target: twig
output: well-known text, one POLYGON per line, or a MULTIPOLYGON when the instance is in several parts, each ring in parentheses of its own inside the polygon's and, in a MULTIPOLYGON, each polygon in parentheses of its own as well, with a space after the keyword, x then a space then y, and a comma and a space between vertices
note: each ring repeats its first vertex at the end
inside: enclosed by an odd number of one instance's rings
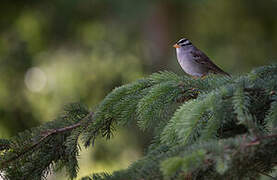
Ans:
POLYGON ((265 173, 261 171, 256 171, 259 173, 270 178, 274 180, 277 180, 277 178, 265 173))
POLYGON ((246 143, 246 147, 259 144, 262 139, 275 138, 277 138, 277 134, 273 134, 265 136, 264 136, 257 138, 254 140, 247 144, 246 143))
MULTIPOLYGON (((232 154, 232 156, 234 156, 238 153, 239 153, 241 148, 247 148, 255 145, 259 145, 262 139, 275 138, 277 138, 277 134, 272 134, 270 135, 258 137, 252 141, 248 143, 244 144, 244 143, 241 144, 239 150, 238 148, 236 152, 235 150, 232 154)), ((243 136, 243 141, 245 141, 246 136, 243 136)))
POLYGON ((40 139, 31 146, 30 146, 25 149, 20 153, 4 162, 0 166, 2 168, 6 167, 9 163, 19 158, 23 155, 27 153, 28 152, 33 149, 50 136, 60 133, 68 131, 76 128, 80 126, 81 126, 81 121, 87 118, 92 117, 94 113, 92 112, 90 112, 87 116, 82 119, 77 123, 69 126, 57 129, 48 130, 48 131, 41 134, 44 134, 40 139))

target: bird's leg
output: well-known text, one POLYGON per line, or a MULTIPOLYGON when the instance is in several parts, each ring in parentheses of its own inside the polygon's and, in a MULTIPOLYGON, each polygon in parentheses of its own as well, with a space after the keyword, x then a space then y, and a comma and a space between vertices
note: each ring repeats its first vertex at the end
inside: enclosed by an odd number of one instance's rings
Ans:
POLYGON ((208 75, 206 74, 205 74, 201 76, 192 76, 192 79, 199 79, 199 78, 203 79, 208 75))
POLYGON ((200 77, 196 76, 191 76, 193 80, 194 79, 198 79, 200 77))
POLYGON ((205 80, 206 74, 202 75, 201 77, 202 81, 204 78, 205 80))

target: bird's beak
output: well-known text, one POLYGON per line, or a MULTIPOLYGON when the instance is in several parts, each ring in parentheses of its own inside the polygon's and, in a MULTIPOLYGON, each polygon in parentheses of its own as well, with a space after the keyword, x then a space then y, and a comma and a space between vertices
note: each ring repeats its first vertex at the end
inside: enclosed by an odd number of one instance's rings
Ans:
POLYGON ((174 44, 173 47, 175 48, 179 48, 181 47, 177 44, 174 44))

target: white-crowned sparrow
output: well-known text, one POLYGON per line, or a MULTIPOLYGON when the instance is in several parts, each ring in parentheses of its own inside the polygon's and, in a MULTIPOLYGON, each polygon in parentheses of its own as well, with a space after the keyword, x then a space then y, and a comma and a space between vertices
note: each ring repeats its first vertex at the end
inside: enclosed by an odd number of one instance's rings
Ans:
POLYGON ((182 68, 186 73, 195 77, 203 77, 209 73, 220 74, 230 76, 229 74, 225 72, 216 65, 201 51, 194 46, 188 39, 184 38, 181 38, 173 47, 177 48, 176 49, 177 57, 178 61, 182 68))

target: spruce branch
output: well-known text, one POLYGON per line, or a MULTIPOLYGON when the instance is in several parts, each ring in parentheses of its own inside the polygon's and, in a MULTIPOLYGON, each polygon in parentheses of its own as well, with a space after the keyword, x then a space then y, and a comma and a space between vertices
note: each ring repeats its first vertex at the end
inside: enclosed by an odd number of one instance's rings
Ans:
POLYGON ((250 146, 259 144, 263 139, 273 138, 277 138, 277 134, 273 134, 269 135, 260 137, 258 137, 249 143, 245 145, 247 146, 250 146))
POLYGON ((98 136, 109 139, 118 126, 127 124, 136 120, 142 129, 153 129, 155 133, 155 142, 149 148, 145 157, 131 165, 128 169, 109 174, 105 173, 92 175, 86 179, 102 180, 149 179, 182 179, 186 178, 197 179, 241 179, 248 178, 252 179, 268 173, 276 166, 277 142, 276 120, 277 114, 277 65, 258 68, 247 75, 227 77, 211 75, 204 79, 194 79, 184 76, 179 76, 170 72, 163 72, 155 73, 149 77, 114 89, 99 105, 93 113, 87 110, 87 108, 79 104, 71 104, 65 110, 65 114, 50 123, 34 129, 21 133, 12 140, 0 140, 0 168, 9 178, 20 177, 29 178, 34 176, 39 179, 49 172, 52 166, 65 167, 71 179, 76 178, 78 171, 78 161, 79 149, 78 138, 82 136, 83 144, 87 146, 93 143, 98 136))
POLYGON ((50 136, 54 135, 55 134, 63 132, 74 129, 75 128, 80 126, 82 124, 80 123, 76 123, 76 124, 66 127, 58 129, 49 130, 44 132, 42 132, 42 137, 37 141, 33 143, 34 144, 30 146, 25 148, 22 152, 18 153, 17 155, 12 158, 8 159, 8 160, 1 163, 0 168, 4 168, 11 162, 19 158, 25 154, 33 150, 37 146, 50 136))
MULTIPOLYGON (((61 133, 63 133, 67 131, 69 131, 81 126, 82 124, 81 119, 81 121, 75 124, 61 128, 57 129, 50 129, 46 131, 42 132, 41 133, 42 137, 41 135, 40 139, 33 143, 31 146, 27 147, 21 152, 15 156, 5 161, 0 164, 0 169, 5 168, 8 164, 24 155, 24 154, 28 153, 34 149, 44 141, 51 136, 61 133)), ((87 116, 82 119, 86 119, 90 117, 92 118, 92 117, 94 113, 92 112, 90 112, 87 116)))
POLYGON ((3 150, 11 148, 10 147, 10 141, 6 139, 0 139, 0 151, 3 150))
POLYGON ((258 171, 257 172, 261 174, 270 178, 271 179, 276 180, 277 178, 277 177, 274 177, 268 174, 261 171, 256 170, 258 171))

